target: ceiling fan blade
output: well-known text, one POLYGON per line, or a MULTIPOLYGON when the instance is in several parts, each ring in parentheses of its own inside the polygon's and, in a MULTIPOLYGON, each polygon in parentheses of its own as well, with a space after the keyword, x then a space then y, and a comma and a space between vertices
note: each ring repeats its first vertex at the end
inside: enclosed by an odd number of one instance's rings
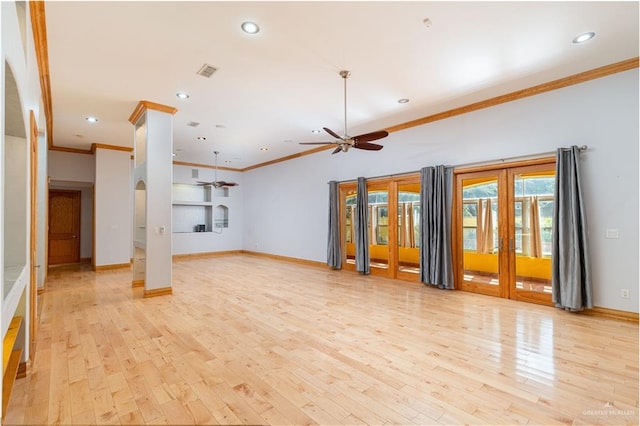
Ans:
POLYGON ((323 127, 323 130, 329 134, 337 139, 345 140, 343 138, 339 136, 334 132, 330 129, 325 127, 323 127))
POLYGON ((237 186, 240 185, 234 182, 232 182, 220 181, 216 183, 221 187, 230 187, 237 186))
POLYGON ((382 149, 383 147, 382 145, 370 143, 365 142, 359 143, 356 142, 353 146, 353 148, 368 150, 377 151, 382 149))
POLYGON ((342 151, 342 146, 338 146, 332 153, 332 155, 337 153, 341 151, 342 151))
POLYGON ((209 182, 197 181, 197 185, 201 186, 205 186, 212 185, 215 183, 213 182, 209 182))
POLYGON ((358 143, 367 142, 376 140, 381 139, 388 136, 389 133, 386 131, 375 131, 377 132, 373 132, 353 137, 352 139, 358 143))
POLYGON ((299 142, 299 144, 306 145, 318 145, 329 144, 333 144, 336 142, 299 142))

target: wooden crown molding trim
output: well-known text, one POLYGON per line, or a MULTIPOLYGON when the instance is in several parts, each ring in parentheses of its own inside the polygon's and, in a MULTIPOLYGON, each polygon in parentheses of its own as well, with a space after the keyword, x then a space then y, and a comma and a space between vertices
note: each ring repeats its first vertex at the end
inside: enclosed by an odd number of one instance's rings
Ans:
POLYGON ((172 287, 163 287, 165 288, 160 288, 148 290, 145 289, 143 294, 143 298, 147 298, 165 295, 171 295, 172 293, 172 287))
POLYGON ((276 159, 246 167, 240 170, 243 172, 259 168, 278 163, 313 154, 330 149, 335 148, 335 145, 323 145, 318 147, 305 151, 297 153, 276 159))
POLYGON ((173 107, 144 100, 143 100, 138 103, 128 120, 131 124, 135 125, 142 115, 146 110, 154 110, 167 113, 174 115, 177 111, 177 109, 173 107))
POLYGON ((582 83, 592 80, 633 69, 639 67, 639 57, 634 58, 597 68, 573 75, 502 95, 446 111, 403 123, 384 129, 390 133, 422 125, 433 122, 506 103, 547 92, 582 83))
MULTIPOLYGON (((211 165, 196 163, 177 161, 174 160, 173 163, 175 165, 187 166, 192 167, 207 168, 212 169, 216 169, 216 167, 211 165)), ((220 170, 230 171, 237 172, 243 172, 243 169, 232 168, 230 167, 218 166, 217 169, 220 170)))
MULTIPOLYGON (((566 87, 637 68, 639 67, 639 56, 608 65, 545 83, 509 93, 460 107, 434 114, 406 122, 383 129, 390 133, 399 131, 445 119, 483 109, 566 87)), ((253 165, 242 169, 243 172, 313 154, 333 147, 333 145, 326 145, 277 159, 253 165)))
POLYGON ((96 150, 99 149, 105 149, 112 150, 129 152, 133 152, 133 148, 129 147, 118 146, 99 143, 93 143, 91 147, 91 153, 95 154, 96 150))
POLYGON ((45 119, 47 134, 47 144, 50 149, 53 145, 53 127, 52 104, 48 55, 48 47, 45 10, 45 1, 29 1, 29 6, 36 58, 39 72, 39 77, 42 94, 42 99, 46 115, 45 119))
POLYGON ((72 153, 85 154, 92 155, 93 153, 91 149, 87 150, 82 149, 65 147, 57 146, 50 146, 49 149, 51 151, 67 152, 72 153))

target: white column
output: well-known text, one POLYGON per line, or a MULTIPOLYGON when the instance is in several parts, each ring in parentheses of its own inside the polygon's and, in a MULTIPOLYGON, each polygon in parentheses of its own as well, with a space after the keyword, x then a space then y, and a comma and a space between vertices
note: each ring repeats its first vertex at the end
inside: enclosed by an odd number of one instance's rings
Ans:
POLYGON ((172 293, 172 274, 172 192, 173 170, 172 157, 173 143, 172 138, 173 134, 172 123, 173 116, 177 109, 141 100, 129 120, 134 126, 134 187, 139 191, 144 191, 144 195, 137 193, 133 201, 137 204, 134 208, 135 231, 134 246, 135 245, 133 287, 141 284, 140 276, 144 270, 144 298, 172 293))

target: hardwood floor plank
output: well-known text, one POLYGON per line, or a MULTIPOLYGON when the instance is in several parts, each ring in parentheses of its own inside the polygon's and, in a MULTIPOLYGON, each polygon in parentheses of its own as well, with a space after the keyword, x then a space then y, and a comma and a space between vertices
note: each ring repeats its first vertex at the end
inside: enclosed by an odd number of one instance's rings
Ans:
POLYGON ((49 273, 46 292, 41 295, 42 311, 35 359, 26 378, 17 380, 4 424, 328 424, 494 424, 499 425, 532 424, 638 424, 638 324, 572 314, 552 308, 456 291, 444 291, 421 285, 259 257, 234 254, 212 258, 187 258, 173 262, 173 295, 143 299, 140 289, 131 289, 131 272, 124 270, 93 272, 88 266, 49 273))

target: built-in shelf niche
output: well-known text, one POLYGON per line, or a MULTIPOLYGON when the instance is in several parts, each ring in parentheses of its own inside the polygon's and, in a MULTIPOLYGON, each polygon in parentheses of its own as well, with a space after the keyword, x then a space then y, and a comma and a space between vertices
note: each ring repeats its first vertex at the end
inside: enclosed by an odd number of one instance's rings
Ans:
POLYGON ((173 190, 172 227, 174 233, 191 233, 212 232, 213 228, 213 220, 212 216, 213 212, 212 193, 211 186, 205 185, 200 185, 173 183, 173 190))
POLYGON ((227 206, 223 205, 216 205, 214 212, 214 224, 216 228, 228 228, 229 216, 229 210, 227 206))

